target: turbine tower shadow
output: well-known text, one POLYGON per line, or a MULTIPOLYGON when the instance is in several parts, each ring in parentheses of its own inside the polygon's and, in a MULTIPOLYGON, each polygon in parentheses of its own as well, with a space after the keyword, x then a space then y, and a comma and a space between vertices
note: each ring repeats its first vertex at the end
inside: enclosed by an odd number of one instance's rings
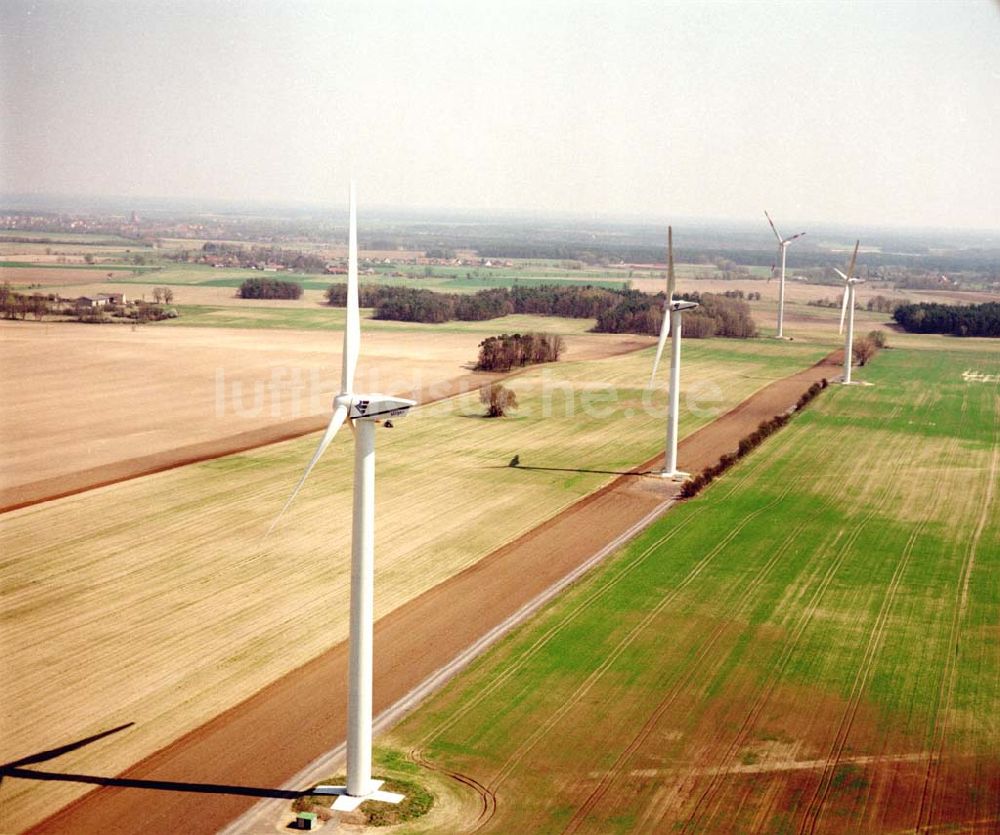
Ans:
POLYGON ((43 751, 0 765, 0 785, 6 777, 39 781, 72 782, 101 786, 198 793, 225 794, 259 797, 294 799, 306 793, 265 787, 242 786, 236 785, 141 779, 38 770, 24 767, 48 761, 80 749, 133 726, 135 722, 130 722, 68 744, 43 751))

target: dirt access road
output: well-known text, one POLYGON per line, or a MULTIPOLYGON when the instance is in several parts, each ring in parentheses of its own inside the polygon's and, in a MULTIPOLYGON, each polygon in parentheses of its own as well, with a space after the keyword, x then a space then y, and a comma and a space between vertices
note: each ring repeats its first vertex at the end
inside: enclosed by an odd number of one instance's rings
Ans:
MULTIPOLYGON (((341 644, 116 777, 60 774, 56 757, 36 756, 37 766, 20 767, 7 779, 76 780, 100 787, 28 831, 35 833, 131 833, 139 827, 147 834, 213 833, 248 809, 258 798, 292 796, 278 789, 297 772, 342 742, 346 719, 347 644, 341 644)), ((645 463, 464 571, 387 615, 375 626, 375 714, 385 710, 486 633, 662 504, 674 488, 647 474, 663 457, 645 463)), ((840 360, 836 353, 815 366, 768 385, 729 412, 680 442, 679 464, 692 472, 713 463, 762 421, 788 409, 812 382, 837 375, 840 360)))

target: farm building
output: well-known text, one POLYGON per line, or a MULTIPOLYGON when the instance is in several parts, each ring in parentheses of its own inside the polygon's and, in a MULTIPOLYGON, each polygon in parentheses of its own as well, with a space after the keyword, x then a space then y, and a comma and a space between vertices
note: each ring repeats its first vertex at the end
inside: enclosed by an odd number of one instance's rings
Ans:
POLYGON ((108 305, 121 305, 126 303, 126 295, 123 293, 113 293, 103 294, 104 293, 93 296, 81 296, 76 301, 76 307, 86 307, 95 308, 104 307, 108 305))

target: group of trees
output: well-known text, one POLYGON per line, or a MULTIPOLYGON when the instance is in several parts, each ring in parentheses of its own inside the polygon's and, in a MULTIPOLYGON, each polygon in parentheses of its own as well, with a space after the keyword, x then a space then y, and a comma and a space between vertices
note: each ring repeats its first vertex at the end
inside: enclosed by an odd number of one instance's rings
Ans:
POLYGON ((155 303, 138 300, 123 304, 107 304, 97 307, 81 303, 80 299, 63 299, 55 294, 24 294, 13 291, 9 283, 5 282, 0 288, 0 314, 3 318, 25 320, 29 315, 39 321, 49 314, 64 320, 74 320, 78 322, 101 324, 126 321, 142 323, 177 317, 176 310, 162 306, 162 302, 170 303, 174 294, 167 288, 154 288, 155 303))
MULTIPOLYGON (((662 294, 654 296, 634 289, 614 289, 577 285, 499 288, 483 290, 470 294, 451 294, 404 287, 360 285, 359 296, 361 306, 375 308, 375 319, 438 323, 454 320, 479 321, 492 319, 515 313, 597 319, 594 331, 610 333, 658 334, 662 323, 665 298, 662 294)), ((684 333, 695 338, 716 336, 743 338, 756 337, 757 331, 749 307, 738 292, 723 295, 691 293, 680 297, 698 302, 701 306, 685 317, 684 333)), ((326 293, 329 304, 343 307, 346 303, 346 284, 333 284, 326 293)))
MULTIPOLYGON (((715 479, 756 448, 765 440, 789 422, 792 413, 783 413, 760 423, 756 430, 740 440, 736 451, 722 455, 717 463, 706 468, 700 473, 683 484, 680 493, 681 498, 689 498, 696 495, 715 479)), ((813 384, 800 397, 793 411, 800 411, 829 384, 825 378, 813 384)))
POLYGON ((530 332, 523 334, 503 334, 485 339, 479 346, 479 354, 476 370, 508 372, 513 368, 527 365, 557 361, 565 348, 565 340, 559 335, 530 332))
MULTIPOLYGON (((402 288, 370 284, 359 284, 359 303, 361 307, 376 307, 380 300, 393 292, 402 288)), ((337 283, 329 286, 325 292, 328 304, 335 307, 346 307, 347 299, 347 283, 337 283)))
POLYGON ((29 295, 15 292, 11 288, 9 282, 5 282, 0 288, 0 315, 7 319, 26 319, 28 315, 32 315, 36 320, 41 320, 50 310, 55 297, 36 293, 29 295))
POLYGON ((299 299, 302 295, 302 286, 295 282, 266 278, 250 278, 241 283, 238 293, 239 297, 246 299, 299 299))
POLYGON ((430 323, 443 323, 456 318, 454 294, 440 294, 429 290, 398 287, 385 287, 374 301, 376 319, 430 323))
MULTIPOLYGON (((500 288, 485 289, 471 294, 443 293, 423 289, 363 284, 359 287, 360 306, 375 308, 375 318, 423 322, 442 322, 452 320, 479 321, 502 317, 514 313, 558 316, 573 318, 593 318, 620 302, 620 291, 580 285, 500 288)), ((325 293, 331 306, 346 306, 347 290, 345 284, 332 284, 325 293)))
POLYGON ((154 287, 152 292, 154 300, 157 304, 164 303, 169 304, 173 302, 174 296, 173 290, 169 287, 154 287))
POLYGON ((180 250, 163 254, 165 258, 181 262, 212 263, 235 267, 260 269, 268 265, 278 266, 299 272, 320 273, 325 271, 327 263, 326 259, 316 254, 274 246, 246 245, 208 241, 198 250, 180 250))
MULTIPOLYGON (((750 314, 750 307, 743 299, 708 293, 681 293, 678 298, 699 303, 699 307, 684 314, 683 335, 694 338, 705 338, 716 336, 735 338, 751 338, 757 335, 756 325, 750 314)), ((622 291, 623 302, 598 316, 595 330, 599 332, 658 334, 662 325, 665 296, 654 297, 634 291, 622 291)))
POLYGON ((894 320, 908 332, 948 334, 958 336, 1000 337, 1000 303, 993 302, 964 306, 935 303, 920 303, 900 305, 893 314, 894 320))

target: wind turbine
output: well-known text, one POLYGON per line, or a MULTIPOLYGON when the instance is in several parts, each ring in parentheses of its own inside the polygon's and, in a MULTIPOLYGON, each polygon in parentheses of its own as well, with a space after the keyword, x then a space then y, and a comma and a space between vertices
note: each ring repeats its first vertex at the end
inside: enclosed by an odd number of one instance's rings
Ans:
POLYGON ((783 319, 786 253, 787 248, 790 244, 794 240, 807 234, 802 232, 785 239, 782 238, 766 210, 765 215, 778 241, 781 261, 781 269, 779 291, 779 300, 776 338, 780 339, 784 338, 783 333, 783 319))
POLYGON ((347 310, 343 347, 341 391, 333 400, 333 415, 316 451, 282 510, 271 526, 271 531, 298 494, 306 479, 345 421, 350 421, 355 443, 350 613, 350 638, 346 786, 319 786, 314 793, 338 795, 332 807, 339 811, 352 811, 367 799, 398 804, 404 795, 380 791, 381 782, 371 779, 374 574, 375 426, 384 418, 404 416, 416 401, 380 394, 358 394, 352 389, 360 351, 360 326, 355 186, 352 181, 350 188, 349 251, 347 310))
POLYGON ((845 315, 849 309, 850 313, 847 318, 848 326, 845 340, 844 357, 844 371, 842 383, 846 385, 851 384, 855 295, 855 285, 864 280, 853 276, 859 245, 857 240, 846 276, 839 268, 835 270, 845 283, 840 322, 839 333, 844 333, 844 327, 845 315))
POLYGON ((672 227, 668 226, 668 250, 667 297, 664 307, 664 317, 660 333, 658 346, 650 381, 652 387, 667 337, 672 334, 668 421, 667 426, 665 464, 661 477, 681 480, 689 474, 677 470, 677 454, 678 432, 682 312, 699 306, 694 302, 675 299, 675 275, 672 244, 672 227))

